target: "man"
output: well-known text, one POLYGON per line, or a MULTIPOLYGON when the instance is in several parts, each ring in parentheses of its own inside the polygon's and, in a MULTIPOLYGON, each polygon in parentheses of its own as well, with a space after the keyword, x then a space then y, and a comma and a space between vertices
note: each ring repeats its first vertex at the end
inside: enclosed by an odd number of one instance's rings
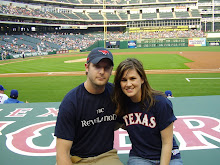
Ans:
POLYGON ((12 89, 10 94, 10 98, 9 98, 3 102, 5 103, 3 104, 17 103, 24 103, 24 102, 17 100, 18 96, 18 90, 14 89, 12 89))
POLYGON ((6 90, 1 84, 0 86, 0 104, 3 104, 6 99, 7 101, 8 97, 5 93, 4 95, 4 91, 6 90))
POLYGON ((166 90, 168 91, 165 91, 165 96, 166 94, 167 98, 173 98, 173 95, 171 91, 170 90, 166 90))
POLYGON ((70 91, 64 98, 60 105, 55 130, 55 135, 57 138, 56 146, 57 156, 56 155, 57 165, 70 165, 75 164, 79 165, 83 164, 98 165, 122 165, 115 149, 113 149, 114 129, 116 117, 115 113, 115 108, 111 100, 112 84, 108 83, 108 81, 111 75, 113 67, 113 57, 111 52, 107 49, 98 47, 94 49, 89 53, 85 67, 87 77, 86 81, 70 91))

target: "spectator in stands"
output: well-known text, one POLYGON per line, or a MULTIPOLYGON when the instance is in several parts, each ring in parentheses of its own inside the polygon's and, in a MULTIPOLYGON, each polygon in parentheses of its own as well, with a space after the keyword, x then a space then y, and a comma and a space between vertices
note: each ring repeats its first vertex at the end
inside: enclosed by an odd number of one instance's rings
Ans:
POLYGON ((22 57, 24 60, 25 56, 25 53, 23 51, 22 53, 22 57))
POLYGON ((70 91, 64 98, 60 105, 55 130, 55 136, 57 137, 56 146, 57 156, 56 154, 57 161, 57 165, 70 165, 75 164, 84 165, 89 164, 96 165, 122 165, 115 149, 113 149, 114 129, 116 122, 115 107, 112 103, 110 95, 111 95, 113 88, 112 84, 108 82, 112 72, 113 66, 113 57, 111 52, 107 49, 98 47, 94 49, 89 53, 85 67, 87 77, 86 81, 70 91))
POLYGON ((6 99, 7 101, 8 97, 5 93, 4 95, 4 91, 6 90, 1 84, 0 86, 0 104, 3 104, 6 99))
POLYGON ((167 98, 173 98, 173 95, 171 91, 170 90, 166 90, 168 91, 165 91, 165 96, 166 94, 167 98))
POLYGON ((24 102, 17 100, 18 96, 18 90, 14 89, 12 89, 10 94, 10 98, 9 98, 3 102, 5 103, 3 104, 17 103, 24 103, 24 102))
POLYGON ((1 55, 1 59, 4 60, 4 52, 2 51, 1 55))

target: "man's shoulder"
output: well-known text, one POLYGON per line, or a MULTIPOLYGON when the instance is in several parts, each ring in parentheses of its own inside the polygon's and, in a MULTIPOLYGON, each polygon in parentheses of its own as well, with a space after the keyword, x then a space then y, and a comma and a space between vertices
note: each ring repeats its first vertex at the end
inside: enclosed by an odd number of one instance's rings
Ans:
POLYGON ((81 91, 84 89, 84 83, 81 83, 81 84, 70 90, 67 94, 71 93, 71 94, 80 92, 81 91))
POLYGON ((3 102, 5 103, 3 104, 12 103, 12 99, 10 98, 9 98, 3 102))
POLYGON ((82 84, 81 84, 76 87, 72 89, 65 95, 64 99, 71 98, 72 98, 77 95, 83 92, 84 86, 83 82, 82 84))
POLYGON ((9 97, 5 94, 0 93, 0 96, 6 96, 9 97))
POLYGON ((8 99, 9 97, 5 94, 0 94, 0 97, 1 95, 4 99, 8 99))

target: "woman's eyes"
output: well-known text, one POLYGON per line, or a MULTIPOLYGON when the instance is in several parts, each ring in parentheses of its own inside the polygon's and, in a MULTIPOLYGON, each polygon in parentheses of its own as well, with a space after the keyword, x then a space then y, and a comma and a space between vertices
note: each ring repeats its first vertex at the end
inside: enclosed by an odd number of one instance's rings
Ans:
MULTIPOLYGON (((136 78, 135 77, 131 77, 131 78, 128 79, 130 80, 135 80, 136 78)), ((127 79, 121 79, 121 81, 127 81, 127 79)))

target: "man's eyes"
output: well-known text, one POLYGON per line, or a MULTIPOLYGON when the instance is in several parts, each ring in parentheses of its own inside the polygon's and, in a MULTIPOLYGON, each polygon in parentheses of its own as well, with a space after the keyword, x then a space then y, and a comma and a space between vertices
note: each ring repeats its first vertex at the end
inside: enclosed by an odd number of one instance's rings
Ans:
POLYGON ((98 69, 103 68, 106 70, 109 70, 111 67, 110 66, 104 67, 97 65, 94 66, 98 69))

